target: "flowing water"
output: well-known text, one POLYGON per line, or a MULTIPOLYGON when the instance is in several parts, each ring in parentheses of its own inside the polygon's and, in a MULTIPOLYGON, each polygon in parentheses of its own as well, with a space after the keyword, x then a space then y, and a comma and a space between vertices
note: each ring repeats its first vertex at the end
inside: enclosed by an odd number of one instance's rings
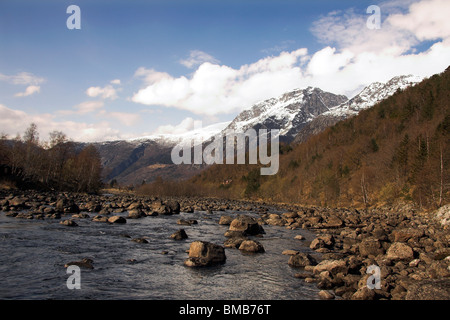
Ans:
MULTIPOLYGON (((0 299, 155 299, 168 300, 172 299, 201 300, 205 299, 218 300, 244 299, 253 300, 301 300, 316 299, 318 290, 314 284, 308 284, 293 275, 300 270, 289 267, 288 262, 289 257, 280 253, 286 249, 309 251, 308 247, 293 237, 299 233, 310 240, 315 236, 304 230, 289 230, 283 227, 264 225, 264 237, 256 238, 265 248, 266 253, 246 254, 236 249, 226 248, 226 264, 205 268, 188 268, 182 264, 188 256, 186 251, 192 241, 201 240, 223 245, 227 226, 217 224, 221 214, 236 215, 232 211, 210 214, 205 212, 183 213, 171 216, 146 217, 139 219, 127 219, 127 224, 113 224, 94 222, 89 219, 76 219, 78 227, 70 227, 59 224, 61 220, 30 220, 8 217, 2 212, 0 216, 0 299), (68 289, 67 281, 70 276, 63 264, 87 258, 93 259, 94 269, 80 269, 81 289, 68 289), (183 227, 189 238, 179 241, 171 239, 170 235, 183 227), (177 219, 196 219, 199 223, 188 227, 176 224, 177 219), (145 237, 149 243, 136 243, 130 239, 145 237)), ((128 216, 126 212, 118 215, 128 216)))

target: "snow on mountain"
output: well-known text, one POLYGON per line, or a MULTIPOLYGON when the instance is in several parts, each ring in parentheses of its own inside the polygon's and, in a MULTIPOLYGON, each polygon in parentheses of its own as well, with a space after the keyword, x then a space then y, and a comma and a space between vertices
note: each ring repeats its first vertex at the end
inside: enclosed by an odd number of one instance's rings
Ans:
POLYGON ((293 142, 295 144, 304 142, 311 136, 319 133, 325 129, 337 123, 337 122, 358 114, 361 110, 369 108, 392 95, 398 90, 403 90, 422 81, 424 79, 418 76, 408 75, 406 76, 397 76, 385 83, 376 82, 371 84, 366 87, 359 93, 349 100, 327 111, 316 117, 305 125, 297 134, 293 142))
POLYGON ((294 137, 296 133, 302 125, 310 121, 318 115, 348 100, 345 96, 325 92, 318 88, 309 87, 305 89, 297 89, 286 93, 278 97, 265 100, 255 104, 248 109, 243 111, 227 126, 225 130, 233 130, 237 132, 244 132, 250 128, 259 129, 259 128, 276 129, 280 129, 280 136, 289 136, 294 137))
POLYGON ((138 144, 150 140, 154 141, 161 145, 166 146, 174 146, 178 144, 188 144, 192 141, 207 141, 212 137, 220 133, 226 127, 230 124, 230 121, 213 124, 205 127, 196 128, 193 130, 184 133, 176 134, 157 134, 146 136, 130 139, 127 141, 136 143, 138 144))
POLYGON ((422 77, 411 75, 405 76, 397 76, 385 83, 375 82, 364 88, 361 92, 351 99, 341 105, 337 106, 322 114, 324 116, 333 116, 338 117, 356 115, 361 110, 369 108, 392 95, 398 90, 403 90, 412 85, 414 85, 422 81, 422 77))

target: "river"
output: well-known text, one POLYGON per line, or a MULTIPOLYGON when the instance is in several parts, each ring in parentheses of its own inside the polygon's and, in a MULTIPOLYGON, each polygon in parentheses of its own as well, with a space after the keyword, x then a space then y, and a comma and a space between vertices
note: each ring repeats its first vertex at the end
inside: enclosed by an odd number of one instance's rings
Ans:
MULTIPOLYGON (((301 234, 309 241, 315 236, 307 230, 290 230, 283 227, 264 225, 265 235, 256 239, 265 247, 265 253, 247 254, 236 249, 226 248, 226 263, 220 266, 204 268, 188 268, 182 264, 188 256, 186 251, 192 241, 201 240, 223 245, 228 226, 217 224, 221 215, 237 215, 232 211, 209 214, 201 211, 168 216, 147 217, 139 219, 127 219, 127 224, 112 224, 92 221, 88 219, 76 219, 77 227, 62 226, 59 220, 20 219, 6 216, 0 211, 0 299, 48 299, 157 300, 233 300, 237 299, 260 300, 306 300, 317 299, 318 290, 315 284, 309 284, 293 276, 298 271, 287 264, 289 257, 280 253, 286 249, 311 252, 309 248, 293 236, 301 234), (70 289, 66 286, 69 275, 63 264, 87 258, 93 259, 94 269, 80 269, 80 289, 70 289), (170 238, 171 234, 181 228, 187 232, 188 239, 177 241, 170 238), (181 226, 176 223, 178 219, 196 219, 199 223, 189 226, 181 226), (136 243, 130 239, 146 237, 148 243, 136 243)), ((245 214, 256 216, 254 212, 245 214)), ((127 216, 126 212, 117 215, 127 216)), ((62 220, 70 218, 64 215, 62 220)))

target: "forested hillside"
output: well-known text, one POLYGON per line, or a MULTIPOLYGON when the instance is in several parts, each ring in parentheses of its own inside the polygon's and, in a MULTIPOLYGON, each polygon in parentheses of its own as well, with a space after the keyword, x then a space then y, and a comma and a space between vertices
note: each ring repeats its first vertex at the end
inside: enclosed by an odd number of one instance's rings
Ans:
POLYGON ((3 135, 0 141, 0 181, 3 185, 22 188, 33 188, 43 190, 72 191, 79 192, 96 192, 102 187, 101 174, 101 164, 99 154, 94 146, 90 145, 78 150, 75 143, 71 142, 63 132, 57 131, 50 133, 50 141, 40 141, 36 125, 32 123, 21 138, 20 134, 12 140, 3 135))
POLYGON ((360 112, 357 116, 340 122, 301 144, 292 147, 288 145, 281 146, 280 169, 276 176, 260 176, 256 165, 215 165, 187 182, 172 183, 161 181, 143 188, 142 192, 154 192, 158 189, 161 193, 187 193, 194 188, 198 194, 224 196, 234 198, 251 198, 275 201, 327 206, 364 206, 390 204, 400 201, 412 201, 421 206, 430 208, 440 206, 449 202, 450 163, 450 68, 444 72, 434 76, 413 87, 397 91, 394 95, 371 108, 360 112))

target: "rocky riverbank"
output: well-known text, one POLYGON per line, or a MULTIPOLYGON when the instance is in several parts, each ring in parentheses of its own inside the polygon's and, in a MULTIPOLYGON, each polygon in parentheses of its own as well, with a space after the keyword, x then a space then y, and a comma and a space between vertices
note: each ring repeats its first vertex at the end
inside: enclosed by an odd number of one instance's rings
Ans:
MULTIPOLYGON (((148 216, 177 214, 183 212, 201 211, 220 216, 219 224, 230 226, 223 246, 263 255, 265 250, 255 238, 264 236, 264 225, 270 225, 293 229, 308 229, 318 235, 311 242, 298 237, 298 248, 280 248, 280 254, 286 254, 286 262, 293 268, 298 268, 297 280, 316 284, 320 291, 319 298, 327 299, 450 299, 450 234, 448 226, 448 205, 434 215, 421 213, 410 207, 391 208, 364 210, 348 209, 306 208, 298 206, 248 202, 219 199, 182 198, 178 199, 159 199, 155 197, 138 196, 130 194, 116 195, 111 194, 95 195, 8 190, 0 192, 0 207, 6 216, 27 219, 60 219, 67 216, 71 219, 63 219, 65 227, 76 227, 76 220, 89 218, 94 223, 126 223, 127 219, 140 219, 148 216), (370 289, 368 285, 374 277, 373 270, 379 270, 380 285, 370 289), (243 216, 237 219, 228 217, 226 211, 242 212, 243 216), (244 212, 251 212, 259 218, 249 219, 244 212)), ((195 266, 204 264, 199 250, 190 252, 187 266, 195 266)), ((197 221, 180 221, 179 225, 190 225, 197 221)), ((211 251, 222 253, 222 249, 214 247, 211 251)), ((225 256, 218 261, 225 264, 225 256)), ((201 244, 208 249, 209 244, 201 244)))

